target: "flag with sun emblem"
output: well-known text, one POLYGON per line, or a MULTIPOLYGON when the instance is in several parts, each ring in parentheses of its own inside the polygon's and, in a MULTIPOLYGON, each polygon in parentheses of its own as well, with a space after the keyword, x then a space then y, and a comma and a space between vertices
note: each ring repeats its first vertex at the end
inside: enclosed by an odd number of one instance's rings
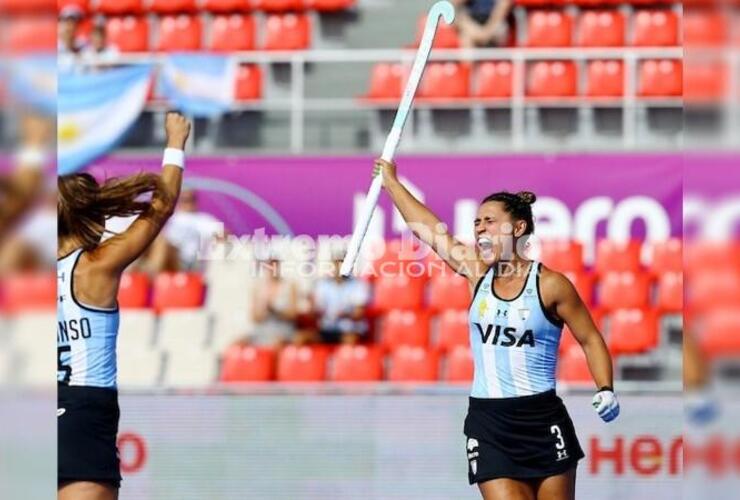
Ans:
POLYGON ((65 175, 78 171, 116 147, 124 138, 144 109, 149 88, 152 69, 150 65, 137 65, 92 73, 66 74, 59 79, 57 140, 58 148, 58 174, 65 175))
POLYGON ((234 59, 227 56, 208 54, 176 54, 168 56, 162 68, 160 83, 160 92, 169 101, 171 105, 187 115, 195 117, 207 117, 216 116, 230 110, 234 103, 235 87, 234 83, 237 69, 237 64, 234 59))

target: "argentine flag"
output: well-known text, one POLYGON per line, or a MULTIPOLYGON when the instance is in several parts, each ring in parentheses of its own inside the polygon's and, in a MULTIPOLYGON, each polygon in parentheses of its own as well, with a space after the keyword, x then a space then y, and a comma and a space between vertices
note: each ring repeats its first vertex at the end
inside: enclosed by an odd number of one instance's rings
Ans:
POLYGON ((151 65, 137 65, 128 67, 110 69, 102 72, 63 75, 59 79, 58 110, 58 174, 64 175, 76 172, 110 151, 124 138, 144 109, 149 87, 151 71, 151 65))
POLYGON ((3 65, 2 71, 4 80, 9 83, 9 90, 12 97, 15 101, 29 107, 37 112, 54 116, 57 112, 57 61, 56 54, 50 55, 41 54, 12 59, 3 65))
POLYGON ((167 99, 172 107, 177 109, 186 115, 196 117, 209 117, 222 114, 230 109, 234 102, 234 92, 237 64, 235 60, 228 56, 205 54, 175 54, 168 57, 162 67, 160 85, 160 91, 167 99))

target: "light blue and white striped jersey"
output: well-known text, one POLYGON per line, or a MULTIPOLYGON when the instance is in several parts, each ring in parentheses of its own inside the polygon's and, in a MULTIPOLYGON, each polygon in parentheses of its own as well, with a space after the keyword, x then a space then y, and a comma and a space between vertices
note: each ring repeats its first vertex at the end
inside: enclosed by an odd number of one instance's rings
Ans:
POLYGON ((77 386, 116 388, 117 369, 116 356, 116 347, 119 324, 119 308, 105 309, 81 304, 73 294, 73 275, 78 261, 83 250, 79 249, 57 262, 57 322, 58 370, 57 375, 59 383, 77 386))
POLYGON ((497 297, 493 289, 494 267, 489 270, 477 286, 469 312, 470 342, 474 360, 474 377, 471 396, 477 398, 503 398, 525 396, 541 393, 555 388, 558 348, 563 324, 557 324, 547 316, 541 298, 539 286, 540 263, 532 262, 525 285, 517 297, 509 301, 497 297))

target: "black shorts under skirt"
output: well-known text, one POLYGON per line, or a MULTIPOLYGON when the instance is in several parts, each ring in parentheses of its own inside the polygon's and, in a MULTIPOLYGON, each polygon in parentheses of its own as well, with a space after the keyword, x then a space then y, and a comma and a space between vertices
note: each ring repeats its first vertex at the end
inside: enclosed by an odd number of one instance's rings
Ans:
POLYGON ((578 441, 573 424, 561 399, 552 390, 531 396, 497 399, 470 398, 468 414, 465 421, 466 448, 469 465, 468 473, 470 485, 498 478, 525 479, 542 478, 564 473, 575 467, 584 454, 578 441))
POLYGON ((118 489, 121 481, 119 456, 116 444, 120 414, 117 391, 104 388, 58 385, 58 484, 77 481, 89 481, 110 484, 118 489))

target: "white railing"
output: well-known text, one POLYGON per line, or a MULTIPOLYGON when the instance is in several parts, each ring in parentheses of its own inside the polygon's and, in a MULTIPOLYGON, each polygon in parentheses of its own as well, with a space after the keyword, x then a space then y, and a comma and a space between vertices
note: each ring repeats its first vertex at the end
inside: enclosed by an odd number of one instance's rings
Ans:
MULTIPOLYGON (((525 146, 526 129, 525 112, 526 108, 559 107, 586 109, 615 107, 622 109, 622 148, 635 149, 638 130, 638 108, 683 107, 683 101, 680 97, 646 98, 638 96, 637 81, 640 61, 651 59, 684 59, 684 51, 682 47, 564 48, 541 49, 520 47, 464 50, 433 50, 431 61, 511 61, 513 70, 511 98, 491 99, 453 99, 446 101, 419 101, 414 105, 419 109, 485 109, 506 108, 511 110, 511 133, 513 150, 522 150, 525 146), (585 79, 585 65, 592 60, 618 60, 623 62, 624 88, 623 97, 597 98, 579 95, 565 98, 533 98, 526 96, 526 72, 528 63, 544 60, 573 60, 578 66, 578 86, 580 95, 585 79)), ((415 53, 413 49, 354 49, 350 50, 317 50, 293 52, 265 51, 237 52, 229 54, 235 64, 254 64, 266 67, 273 64, 289 64, 291 74, 289 98, 264 98, 255 102, 235 102, 234 110, 271 111, 275 110, 290 111, 290 149, 293 154, 302 154, 305 149, 306 112, 311 111, 351 111, 359 108, 372 109, 393 109, 397 105, 392 102, 375 102, 354 97, 313 98, 306 95, 306 64, 337 64, 391 62, 412 63, 415 53)), ((159 66, 166 60, 167 54, 123 54, 114 64, 150 63, 159 66)), ((721 55, 733 76, 727 87, 731 88, 740 67, 738 51, 726 50, 721 55)), ((737 95, 729 92, 723 107, 727 112, 737 109, 737 95)), ((164 110, 167 104, 163 102, 149 104, 149 110, 164 110)), ((111 65, 110 61, 95 60, 84 63, 97 66, 111 65)), ((408 126, 406 134, 413 135, 413 126, 408 126)))

